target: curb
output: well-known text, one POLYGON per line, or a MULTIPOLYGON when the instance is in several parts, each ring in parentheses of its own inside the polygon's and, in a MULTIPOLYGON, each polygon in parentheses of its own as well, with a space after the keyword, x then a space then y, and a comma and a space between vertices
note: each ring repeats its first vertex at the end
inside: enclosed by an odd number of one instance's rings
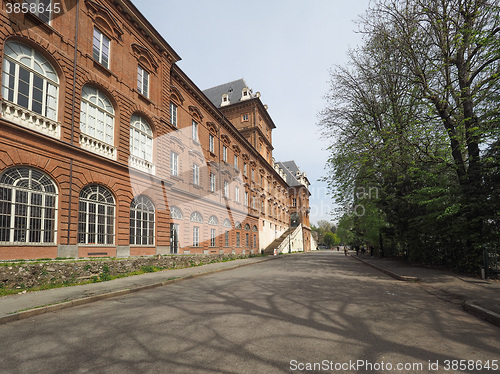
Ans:
POLYGON ((155 283, 124 289, 76 299, 51 305, 41 306, 26 310, 12 313, 4 316, 0 316, 0 325, 1 325, 47 313, 87 304, 132 293, 151 289, 164 286, 181 281, 191 279, 197 278, 202 276, 230 270, 263 262, 277 259, 284 257, 272 256, 273 257, 266 258, 250 263, 236 265, 231 267, 213 270, 201 273, 188 275, 155 283))
POLYGON ((493 324, 500 327, 500 314, 494 312, 475 304, 475 301, 465 301, 463 304, 463 309, 467 312, 477 317, 493 324))
POLYGON ((385 269, 361 259, 357 257, 349 256, 363 263, 380 271, 381 272, 394 278, 401 281, 411 282, 415 282, 419 281, 418 277, 400 275, 385 269))

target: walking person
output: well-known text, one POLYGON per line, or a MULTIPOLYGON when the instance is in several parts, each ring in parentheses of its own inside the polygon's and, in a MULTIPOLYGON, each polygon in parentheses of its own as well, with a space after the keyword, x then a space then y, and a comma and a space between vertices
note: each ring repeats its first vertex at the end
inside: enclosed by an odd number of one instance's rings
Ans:
POLYGON ((346 257, 348 252, 348 247, 346 246, 344 246, 344 253, 346 257))

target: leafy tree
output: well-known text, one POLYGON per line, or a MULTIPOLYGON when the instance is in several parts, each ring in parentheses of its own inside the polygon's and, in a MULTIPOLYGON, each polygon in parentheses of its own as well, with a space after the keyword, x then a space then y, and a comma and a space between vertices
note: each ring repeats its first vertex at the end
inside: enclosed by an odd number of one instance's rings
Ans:
POLYGON ((496 1, 480 0, 378 0, 361 21, 364 44, 350 53, 349 68, 338 67, 331 72, 332 81, 326 108, 321 114, 321 124, 326 135, 332 139, 331 154, 327 164, 330 172, 325 178, 343 209, 338 229, 340 240, 376 242, 377 235, 381 245, 388 240, 396 253, 403 253, 414 260, 445 264, 467 270, 476 269, 479 258, 478 248, 485 240, 487 231, 491 236, 498 232, 498 201, 494 182, 498 175, 498 146, 494 142, 498 137, 498 92, 500 72, 500 12, 496 1), (379 191, 377 197, 366 196, 366 189, 379 191), (366 211, 361 215, 355 209, 360 206, 366 211))
POLYGON ((329 247, 332 247, 334 245, 335 241, 335 237, 333 233, 329 232, 326 232, 324 236, 324 240, 325 244, 329 247))

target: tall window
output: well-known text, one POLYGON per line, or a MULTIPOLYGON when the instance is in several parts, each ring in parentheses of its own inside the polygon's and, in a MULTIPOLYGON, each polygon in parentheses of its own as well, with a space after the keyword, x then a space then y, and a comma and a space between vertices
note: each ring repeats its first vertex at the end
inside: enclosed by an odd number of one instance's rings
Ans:
POLYGON ((145 96, 145 97, 149 97, 149 73, 139 65, 138 68, 137 82, 138 92, 145 96))
POLYGON ((238 232, 236 232, 236 247, 240 247, 240 233, 238 232))
POLYGON ((177 110, 178 108, 175 104, 171 102, 170 104, 170 108, 171 122, 173 126, 177 127, 177 110))
POLYGON ((93 86, 85 85, 82 90, 82 98, 80 120, 80 128, 82 133, 109 145, 114 145, 114 109, 109 99, 103 93, 93 86))
POLYGON ((240 191, 239 187, 235 187, 235 200, 238 204, 240 200, 240 191))
POLYGON ((228 181, 224 181, 224 196, 225 198, 229 198, 229 185, 228 181))
POLYGON ((194 141, 198 141, 199 140, 198 131, 198 123, 193 120, 192 123, 192 138, 194 141))
POLYGON ((211 247, 215 247, 216 245, 216 229, 211 229, 210 241, 210 245, 211 247))
POLYGON ((49 62, 39 53, 32 48, 20 43, 10 41, 5 43, 4 52, 4 62, 2 78, 2 94, 3 98, 15 104, 53 120, 57 120, 57 103, 59 80, 56 72, 49 62))
POLYGON ((171 175, 174 176, 178 176, 179 173, 178 154, 174 152, 171 152, 171 175))
POLYGON ((238 170, 239 169, 238 166, 238 156, 236 155, 234 155, 234 168, 238 170))
POLYGON ((142 195, 135 198, 132 202, 130 208, 130 244, 135 245, 154 245, 155 212, 155 208, 151 200, 145 196, 142 195))
POLYGON ((199 246, 200 238, 199 232, 199 228, 198 226, 194 226, 193 229, 193 247, 197 247, 199 246))
POLYGON ((114 244, 115 201, 110 191, 105 187, 98 185, 88 185, 80 192, 79 207, 78 232, 78 243, 85 244, 114 244))
POLYGON ((195 185, 199 185, 200 183, 200 176, 199 165, 195 164, 193 164, 193 184, 195 185))
POLYGON ((51 0, 24 0, 24 3, 28 4, 30 13, 34 14, 41 19, 44 23, 49 23, 52 17, 51 16, 52 11, 58 13, 61 11, 59 3, 51 4, 51 0))
POLYGON ((130 151, 132 155, 144 160, 152 164, 153 158, 153 134, 151 129, 149 125, 145 119, 137 115, 133 115, 131 118, 130 141, 130 151))
POLYGON ((110 45, 110 39, 99 30, 96 28, 94 28, 93 41, 93 58, 102 65, 107 68, 109 67, 110 45))
POLYGON ((216 177, 214 173, 210 173, 210 190, 211 192, 215 192, 216 188, 216 177))
POLYGON ((224 162, 227 162, 227 147, 225 146, 223 146, 223 153, 222 158, 224 162))
POLYGON ((244 197, 244 205, 247 206, 249 205, 249 193, 246 191, 245 190, 244 197))
POLYGON ((6 170, 0 177, 0 242, 5 243, 55 243, 57 202, 57 191, 55 183, 45 174, 35 169, 26 167, 19 167, 6 170))
POLYGON ((229 247, 229 231, 225 231, 225 236, 224 234, 225 240, 225 247, 229 247))
POLYGON ((211 134, 209 134, 209 151, 213 153, 214 153, 214 136, 211 134))

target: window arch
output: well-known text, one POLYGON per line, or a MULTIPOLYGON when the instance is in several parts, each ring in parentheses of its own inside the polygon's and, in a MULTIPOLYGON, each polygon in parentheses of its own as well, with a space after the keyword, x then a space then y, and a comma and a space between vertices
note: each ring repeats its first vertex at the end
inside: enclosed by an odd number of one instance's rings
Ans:
POLYGON ((134 115, 131 117, 130 138, 130 153, 134 156, 143 160, 151 164, 153 160, 153 133, 150 126, 146 120, 142 117, 138 115, 134 115))
POLYGON ((48 60, 34 49, 21 43, 13 41, 7 41, 4 47, 4 58, 2 82, 2 96, 7 100, 17 105, 55 121, 57 118, 57 108, 59 80, 55 70, 48 60))
POLYGON ((44 173, 36 169, 27 167, 17 167, 9 169, 0 175, 0 242, 9 243, 55 243, 57 202, 57 189, 53 180, 44 173))
POLYGON ((80 194, 79 203, 78 238, 78 243, 85 244, 114 244, 115 201, 110 191, 106 188, 102 186, 93 184, 95 185, 89 185, 83 188, 80 194))
POLYGON ((146 196, 141 195, 132 200, 130 208, 130 244, 135 245, 154 245, 155 216, 155 208, 153 202, 146 196))
POLYGON ((190 221, 194 222, 203 223, 203 219, 200 213, 196 211, 192 213, 190 217, 190 221))
POLYGON ((182 212, 178 207, 174 206, 172 206, 171 208, 170 206, 171 217, 174 219, 182 220, 183 218, 182 212))
POLYGON ((216 216, 213 215, 209 217, 208 224, 211 225, 217 226, 218 224, 218 220, 216 216))
POLYGON ((94 86, 85 85, 82 90, 80 121, 80 129, 82 134, 81 139, 82 146, 89 148, 93 151, 113 157, 115 156, 114 147, 114 120, 115 114, 114 109, 108 97, 94 86))
POLYGON ((250 226, 247 222, 247 225, 246 223, 244 227, 246 231, 250 231, 250 226))

